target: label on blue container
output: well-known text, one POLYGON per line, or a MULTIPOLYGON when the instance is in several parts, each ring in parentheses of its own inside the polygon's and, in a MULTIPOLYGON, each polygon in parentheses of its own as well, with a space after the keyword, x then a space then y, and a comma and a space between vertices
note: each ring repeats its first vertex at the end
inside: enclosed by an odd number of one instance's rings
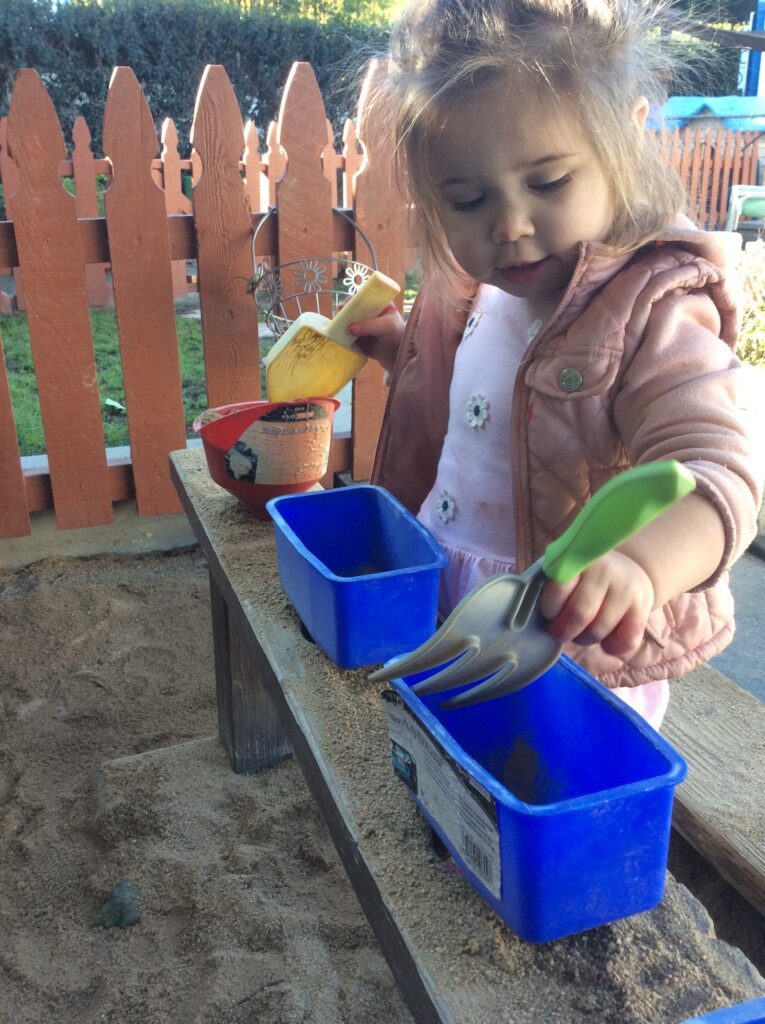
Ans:
POLYGON ((491 794, 465 771, 422 726, 400 696, 392 691, 385 691, 384 704, 388 720, 394 769, 438 825, 448 841, 472 871, 495 898, 501 899, 500 851, 496 804, 491 794))

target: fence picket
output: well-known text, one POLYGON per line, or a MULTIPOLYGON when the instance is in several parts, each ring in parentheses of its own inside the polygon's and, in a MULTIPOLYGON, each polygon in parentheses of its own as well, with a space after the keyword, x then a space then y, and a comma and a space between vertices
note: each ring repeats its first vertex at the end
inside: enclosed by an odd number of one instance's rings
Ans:
MULTIPOLYGON (((296 61, 292 66, 283 95, 278 118, 277 143, 285 152, 287 161, 286 172, 276 186, 278 217, 278 261, 281 265, 297 259, 327 259, 333 253, 332 192, 322 166, 322 155, 327 144, 326 114, 316 78, 310 64, 296 61)), ((285 296, 305 291, 331 288, 329 265, 318 263, 316 272, 284 273, 282 279, 285 296)), ((318 309, 325 315, 331 316, 331 303, 328 295, 321 295, 318 309)), ((297 303, 285 303, 285 312, 289 319, 294 319, 302 309, 297 303)))
POLYGON ((710 140, 700 132, 696 132, 693 138, 692 149, 693 150, 690 167, 690 183, 688 187, 688 191, 690 198, 690 207, 695 223, 704 223, 703 207, 704 197, 702 172, 707 144, 710 140))
MULTIPOLYGON (((191 200, 184 193, 182 183, 181 161, 178 150, 178 134, 174 121, 170 118, 164 118, 161 130, 161 180, 156 183, 164 190, 165 206, 168 215, 183 215, 190 214, 192 210, 191 200)), ((176 299, 184 296, 189 292, 185 260, 174 260, 171 265, 172 273, 173 294, 176 299)))
POLYGON ((264 208, 276 205, 276 186, 283 176, 286 170, 286 156, 277 141, 278 125, 276 121, 270 121, 267 133, 267 146, 264 161, 267 170, 268 186, 268 202, 264 208))
POLYGON ((268 206, 268 186, 267 177, 263 174, 259 146, 259 140, 256 125, 252 120, 248 120, 245 125, 244 134, 245 145, 243 158, 245 171, 245 178, 251 213, 257 213, 268 206))
POLYGON ((756 178, 756 165, 758 133, 752 132, 747 132, 744 136, 744 146, 741 173, 742 180, 749 182, 756 178))
POLYGON ((725 146, 722 173, 721 191, 720 224, 722 225, 727 214, 729 189, 732 183, 731 178, 733 163, 733 155, 735 134, 731 131, 726 131, 725 136, 725 146))
POLYGON ((105 150, 113 166, 113 184, 105 196, 106 216, 121 353, 137 505, 141 515, 158 515, 181 510, 169 477, 168 452, 186 446, 165 196, 152 179, 152 161, 159 146, 150 111, 132 69, 118 66, 113 73, 106 101, 103 133, 105 150))
POLYGON ((743 152, 743 133, 737 132, 734 136, 734 145, 733 164, 731 173, 733 182, 741 181, 741 168, 743 152))
MULTIPOLYGON (((78 116, 74 123, 72 134, 73 143, 72 160, 73 177, 75 185, 75 206, 78 218, 94 218, 99 216, 96 182, 95 162, 91 147, 91 134, 83 116, 78 116)), ((106 280, 106 274, 109 264, 85 264, 86 289, 89 305, 93 307, 106 307, 111 305, 112 299, 111 290, 106 280)))
MULTIPOLYGON (((2 117, 0 121, 0 182, 3 186, 4 192, 5 214, 7 220, 12 221, 12 198, 17 190, 14 165, 7 157, 7 117, 2 117)), ((26 309, 20 271, 19 267, 5 268, 12 272, 15 296, 15 310, 22 311, 26 309)), ((14 312, 14 303, 11 296, 7 293, 0 293, 0 298, 2 302, 2 312, 10 314, 14 312)))
POLYGON ((322 164, 325 176, 330 183, 332 207, 337 207, 339 194, 338 181, 338 174, 344 164, 342 154, 337 153, 334 147, 334 133, 331 121, 326 118, 327 144, 322 154, 322 164))
POLYGON ((107 523, 113 519, 94 355, 90 328, 81 244, 74 200, 62 188, 58 170, 65 155, 64 140, 52 103, 36 70, 20 70, 12 94, 8 119, 8 153, 16 168, 17 190, 13 197, 15 239, 25 287, 30 339, 33 352, 57 523, 63 529, 107 523))
MULTIPOLYGON (((363 163, 355 178, 354 219, 370 240, 376 254, 379 269, 401 284, 402 289, 397 304, 402 308, 405 277, 406 207, 397 185, 390 146, 382 125, 367 109, 367 98, 376 76, 383 73, 382 67, 374 62, 366 77, 359 102, 358 133, 364 152, 363 163)), ((383 381, 384 374, 379 364, 370 361, 354 382, 352 478, 358 480, 367 479, 370 475, 378 435, 387 396, 383 381)), ((356 258, 368 261, 362 241, 357 237, 356 258)))
POLYGON ((361 166, 361 155, 359 148, 356 131, 356 126, 350 118, 345 121, 343 136, 343 159, 342 188, 343 196, 342 201, 345 208, 352 208, 354 204, 354 198, 355 178, 361 166))
POLYGON ((713 227, 720 223, 719 219, 722 200, 720 192, 720 177, 723 159, 724 131, 718 127, 715 132, 713 147, 713 161, 710 193, 709 218, 706 226, 713 227))
POLYGON ((19 457, 19 451, 1 338, 0 339, 0 483, 0 538, 22 537, 31 534, 31 522, 28 510, 24 480, 19 457))
POLYGON ((196 232, 200 298, 207 379, 208 402, 211 406, 260 398, 260 369, 257 312, 255 304, 246 289, 253 272, 251 252, 252 223, 246 187, 240 172, 240 163, 244 147, 244 131, 238 104, 228 76, 220 65, 207 65, 201 82, 192 129, 192 144, 201 162, 201 174, 193 192, 194 223, 196 232))

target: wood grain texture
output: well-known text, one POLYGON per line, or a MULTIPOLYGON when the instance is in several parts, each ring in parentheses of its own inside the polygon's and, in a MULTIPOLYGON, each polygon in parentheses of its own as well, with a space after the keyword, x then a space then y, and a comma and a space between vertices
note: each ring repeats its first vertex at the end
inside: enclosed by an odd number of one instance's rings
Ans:
MULTIPOLYGON (((161 179, 159 183, 164 192, 165 206, 168 216, 177 215, 190 215, 192 211, 191 200, 184 194, 182 186, 182 162, 178 150, 178 134, 174 121, 170 118, 165 118, 162 125, 161 134, 162 149, 161 154, 161 179)), ((185 296, 189 292, 185 260, 173 260, 172 265, 173 294, 175 299, 185 296)))
MULTIPOLYGON (((332 189, 322 166, 322 155, 327 145, 326 113, 316 78, 310 65, 304 62, 293 63, 284 92, 278 119, 277 144, 286 154, 287 164, 284 176, 275 184, 278 210, 278 262, 281 266, 295 260, 317 259, 325 260, 333 254, 333 221, 332 189)), ((285 294, 304 290, 305 282, 299 274, 282 274, 285 294)), ((330 264, 319 264, 320 290, 332 289, 330 264)), ((332 314, 331 304, 324 295, 318 310, 328 317, 332 314)), ((299 309, 286 308, 289 319, 296 319, 299 309)))
POLYGON ((760 913, 765 914, 765 707, 755 698, 709 666, 702 666, 672 685, 672 696, 666 720, 662 730, 688 762, 689 776, 676 792, 673 825, 760 913))
POLYGON ((231 623, 226 603, 219 589, 215 575, 210 573, 210 586, 218 713, 219 737, 227 750, 232 770, 238 773, 254 773, 271 767, 292 755, 292 749, 270 697, 264 688, 262 678, 246 644, 242 644, 239 633, 231 623))
MULTIPOLYGON (((72 156, 72 173, 75 184, 75 205, 78 219, 99 217, 99 213, 96 182, 95 160, 91 148, 91 133, 84 118, 80 116, 75 119, 72 134, 74 145, 72 156)), ((90 306, 105 307, 111 304, 112 297, 111 290, 106 280, 107 263, 85 264, 86 290, 90 306)))
POLYGON ((134 72, 128 68, 116 68, 113 74, 106 103, 104 126, 104 146, 114 168, 113 184, 106 194, 106 214, 123 373, 137 505, 140 515, 157 515, 180 511, 176 493, 168 477, 167 452, 185 447, 185 431, 165 197, 152 178, 151 163, 159 145, 150 112, 134 72))
POLYGON ((13 198, 14 232, 24 283, 31 346, 33 354, 58 527, 73 528, 108 523, 112 518, 95 362, 90 328, 84 270, 74 198, 63 191, 58 170, 66 150, 55 111, 38 74, 29 68, 18 73, 8 116, 8 153, 16 168, 17 191, 13 198))
POLYGON ((264 173, 259 148, 259 140, 256 123, 249 119, 244 126, 244 141, 245 145, 243 160, 246 186, 251 213, 258 213, 268 208, 268 179, 264 173))
MULTIPOLYGON (((13 220, 13 197, 18 190, 15 166, 8 157, 7 146, 7 132, 8 118, 3 116, 0 120, 0 182, 3 186, 6 223, 0 222, 0 229, 6 225, 12 230, 12 226, 9 222, 13 220)), ((15 303, 16 310, 23 311, 26 307, 23 288, 14 239, 13 244, 13 254, 16 258, 6 261, 0 254, 0 264, 6 271, 10 270, 14 279, 15 303)), ((12 305, 7 312, 13 312, 12 305)), ((0 250, 2 247, 2 242, 0 237, 0 250)))
POLYGON ((191 136, 192 144, 201 164, 201 175, 193 190, 194 225, 196 234, 199 288, 207 381, 208 404, 212 406, 260 398, 260 370, 257 309, 245 287, 253 272, 251 253, 252 222, 246 186, 239 169, 244 147, 243 123, 234 92, 224 68, 210 64, 205 70, 198 94, 191 136))

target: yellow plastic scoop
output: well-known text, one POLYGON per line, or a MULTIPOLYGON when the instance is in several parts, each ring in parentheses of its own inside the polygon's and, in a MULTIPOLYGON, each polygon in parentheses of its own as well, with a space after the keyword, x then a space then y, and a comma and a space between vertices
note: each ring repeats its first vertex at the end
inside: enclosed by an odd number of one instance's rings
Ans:
POLYGON ((306 312, 297 319, 274 345, 265 358, 267 397, 272 402, 290 401, 310 397, 333 397, 365 366, 366 357, 354 344, 354 339, 348 330, 350 324, 378 315, 401 290, 392 279, 375 270, 332 319, 315 312, 306 312))

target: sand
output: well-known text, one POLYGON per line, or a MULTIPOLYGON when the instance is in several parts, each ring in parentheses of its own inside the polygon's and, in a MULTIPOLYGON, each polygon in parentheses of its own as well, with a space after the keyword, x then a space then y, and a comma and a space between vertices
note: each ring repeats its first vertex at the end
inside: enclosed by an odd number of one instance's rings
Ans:
POLYGON ((126 1024, 342 1021, 396 1024, 410 1020, 296 764, 291 760, 258 777, 233 775, 217 736, 206 566, 198 553, 165 556, 52 560, 0 577, 0 822, 0 1020, 9 1024, 81 1024, 106 1020, 126 1024), (93 928, 92 923, 114 886, 123 878, 139 889, 140 924, 127 928, 93 928))
MULTIPOLYGON (((194 550, 165 555, 52 560, 0 575, 0 1020, 20 1024, 196 1024, 363 1024, 411 1022, 296 764, 291 760, 256 776, 233 775, 217 736, 206 566, 194 550), (125 929, 92 926, 111 890, 123 879, 138 889, 139 923, 125 929)), ((437 955, 455 962, 455 984, 511 977, 517 1003, 501 1024, 664 1024, 765 993, 765 983, 741 952, 713 940, 710 918, 684 888, 670 879, 665 900, 655 911, 541 948, 519 942, 488 909, 475 915, 476 894, 434 854, 421 819, 409 801, 395 823, 387 818, 401 803, 392 772, 379 782, 380 853, 394 840, 414 847, 421 870, 437 878, 449 901, 434 907, 426 884, 406 894, 421 928, 442 935, 437 955), (688 941, 676 948, 678 921, 688 941)))

